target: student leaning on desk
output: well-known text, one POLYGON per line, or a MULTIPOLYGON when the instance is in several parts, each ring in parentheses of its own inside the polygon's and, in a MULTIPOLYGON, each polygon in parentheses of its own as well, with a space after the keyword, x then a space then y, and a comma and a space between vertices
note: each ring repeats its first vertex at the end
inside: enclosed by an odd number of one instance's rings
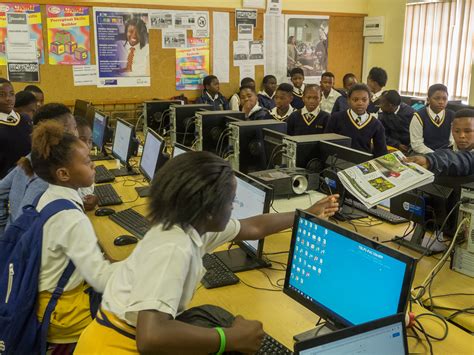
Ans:
MULTIPOLYGON (((219 307, 207 306, 186 309, 205 270, 202 263, 202 256, 223 244, 235 240, 256 240, 291 227, 295 213, 267 214, 241 220, 230 219, 236 192, 236 179, 228 162, 208 152, 188 152, 169 161, 159 171, 152 185, 150 207, 150 216, 153 226, 129 257, 120 265, 107 284, 98 316, 82 334, 74 354, 148 353, 160 351, 166 353, 205 353, 229 351, 252 353, 259 349, 264 334, 261 322, 246 320, 239 316, 235 317, 219 307), (207 327, 202 326, 203 315, 207 327)), ((332 195, 311 206, 307 211, 323 218, 333 215, 338 209, 338 195, 332 195)))

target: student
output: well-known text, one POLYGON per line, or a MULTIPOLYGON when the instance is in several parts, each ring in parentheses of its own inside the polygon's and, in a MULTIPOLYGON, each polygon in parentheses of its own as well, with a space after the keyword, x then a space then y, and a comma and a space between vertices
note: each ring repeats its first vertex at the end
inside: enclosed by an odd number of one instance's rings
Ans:
POLYGON ((292 93, 293 89, 292 85, 287 83, 283 83, 278 86, 274 98, 276 105, 270 112, 271 116, 275 119, 281 121, 286 121, 288 118, 295 110, 291 105, 293 99, 293 95, 292 93))
POLYGON ((196 101, 196 103, 207 104, 212 105, 214 110, 229 110, 229 104, 227 100, 219 91, 219 81, 217 77, 213 75, 208 75, 203 79, 203 83, 204 89, 202 94, 196 101))
POLYGON ((89 160, 89 148, 73 134, 65 133, 63 124, 51 120, 39 124, 33 131, 32 138, 31 165, 28 159, 21 161, 25 170, 32 169, 37 176, 49 183, 47 190, 43 193, 37 204, 37 210, 41 211, 48 203, 60 199, 66 199, 77 205, 78 209, 62 211, 51 217, 43 227, 42 253, 39 280, 37 315, 41 322, 47 304, 63 272, 70 260, 74 263, 75 269, 52 314, 47 339, 49 344, 59 344, 63 350, 65 345, 77 342, 80 334, 91 321, 89 294, 84 292, 91 287, 97 292, 102 293, 114 267, 103 256, 98 244, 91 222, 83 210, 83 203, 77 192, 79 188, 90 186, 94 181, 94 164, 89 160))
MULTIPOLYGON (((220 353, 219 349, 229 352, 255 353, 259 348, 264 335, 261 323, 234 316, 213 306, 196 307, 186 311, 203 273, 202 256, 227 242, 245 240, 256 240, 291 227, 295 213, 265 214, 241 220, 230 219, 236 188, 236 181, 230 164, 216 155, 204 152, 186 152, 169 161, 158 172, 153 182, 149 209, 152 227, 130 255, 114 272, 106 287, 98 316, 82 334, 75 351, 77 355, 95 353, 105 354, 126 353, 166 353, 173 354, 194 353, 220 353), (219 329, 207 328, 192 320, 194 315, 201 314, 203 320, 209 322, 215 311, 229 315, 224 319, 214 319, 211 325, 219 329), (212 310, 209 312, 198 312, 202 309, 212 310)), ((333 215, 337 209, 337 195, 327 197, 310 207, 307 211, 323 218, 333 215)))
POLYGON ((474 109, 461 109, 455 113, 455 116, 452 123, 452 134, 454 141, 454 151, 474 151, 474 109))
POLYGON ((448 94, 447 87, 442 84, 434 84, 428 88, 428 105, 419 110, 414 115, 409 126, 411 146, 415 153, 424 154, 432 152, 438 149, 444 149, 452 146, 453 140, 451 133, 451 127, 454 116, 454 112, 446 109, 448 98, 448 94))
POLYGON ((258 93, 258 97, 259 105, 271 111, 276 105, 274 100, 274 96, 276 91, 277 85, 277 78, 273 75, 266 75, 263 79, 262 84, 263 90, 258 93))
POLYGON ((255 120, 272 119, 272 117, 267 109, 263 108, 259 106, 257 96, 255 90, 251 87, 241 87, 239 91, 239 95, 241 104, 241 111, 245 113, 246 120, 255 120))
POLYGON ((370 101, 370 103, 368 107, 367 112, 376 114, 380 108, 380 98, 383 92, 388 79, 386 71, 382 68, 378 67, 373 67, 369 72, 367 79, 367 84, 372 94, 370 101))
POLYGON ((34 115, 38 108, 38 102, 36 96, 32 93, 28 91, 20 91, 15 94, 15 102, 14 111, 21 115, 25 115, 31 122, 34 115))
POLYGON ((409 153, 410 145, 410 137, 409 128, 411 120, 415 111, 412 107, 402 102, 400 96, 396 90, 388 90, 383 93, 380 100, 380 104, 381 112, 379 112, 378 117, 385 129, 386 143, 390 146, 398 149, 405 154, 409 153))
POLYGON ((334 89, 335 79, 334 74, 330 72, 324 72, 321 77, 320 85, 322 93, 320 108, 321 110, 326 112, 331 113, 334 105, 338 97, 342 96, 339 92, 334 89))
POLYGON ((347 100, 347 96, 348 92, 352 86, 358 83, 356 76, 352 73, 348 73, 344 75, 343 80, 343 90, 339 92, 342 94, 336 99, 335 103, 331 112, 331 114, 342 111, 346 111, 349 107, 347 100))
MULTIPOLYGON (((238 91, 230 98, 229 103, 230 109, 234 111, 240 111, 241 109, 241 104, 239 95, 239 91, 238 91)), ((247 77, 242 79, 240 83, 240 87, 249 87, 253 88, 254 91, 256 86, 254 79, 250 78, 251 77, 247 77)))
POLYGON ((24 91, 27 91, 33 93, 35 96, 37 100, 38 108, 44 105, 44 94, 43 92, 38 86, 34 85, 27 85, 24 89, 24 91))
POLYGON ((30 137, 32 129, 31 121, 28 117, 21 115, 14 111, 15 101, 15 93, 12 84, 6 79, 0 77, 0 179, 5 177, 10 169, 14 167, 19 158, 28 154, 31 148, 31 139, 30 137))
POLYGON ((431 171, 436 175, 459 176, 465 176, 474 175, 474 153, 471 151, 453 151, 449 149, 442 149, 422 156, 420 155, 408 157, 405 161, 416 163, 425 168, 431 171))
POLYGON ((309 84, 304 87, 303 100, 305 106, 300 110, 298 110, 291 114, 287 121, 287 134, 292 135, 323 134, 330 118, 330 114, 320 109, 321 93, 321 88, 315 84, 309 84))
MULTIPOLYGON (((29 165, 21 162, 25 159, 30 159, 29 155, 20 159, 19 164, 9 172, 7 176, 0 180, 0 238, 3 234, 3 230, 20 215, 23 207, 29 204, 32 204, 36 197, 44 192, 48 188, 48 183, 35 175, 30 168, 26 171, 22 168, 29 165)), ((39 108, 33 119, 36 124, 49 120, 53 120, 62 124, 66 133, 78 136, 76 122, 69 108, 62 104, 50 103, 39 108)))
POLYGON ((348 97, 348 101, 351 108, 344 112, 339 112, 332 115, 326 128, 326 133, 335 133, 349 137, 352 139, 351 147, 355 149, 374 154, 375 157, 381 156, 387 153, 384 128, 382 124, 374 115, 367 112, 367 108, 370 100, 370 89, 365 84, 356 84, 349 90, 348 97))
POLYGON ((293 85, 293 100, 291 104, 295 109, 301 109, 305 106, 302 99, 305 85, 304 82, 304 73, 303 69, 299 68, 293 68, 290 73, 290 78, 293 85))
POLYGON ((148 35, 148 31, 145 22, 139 18, 130 18, 125 25, 125 30, 126 40, 123 45, 124 53, 121 58, 126 65, 126 66, 121 69, 121 74, 128 76, 145 76, 149 75, 150 71, 148 35))

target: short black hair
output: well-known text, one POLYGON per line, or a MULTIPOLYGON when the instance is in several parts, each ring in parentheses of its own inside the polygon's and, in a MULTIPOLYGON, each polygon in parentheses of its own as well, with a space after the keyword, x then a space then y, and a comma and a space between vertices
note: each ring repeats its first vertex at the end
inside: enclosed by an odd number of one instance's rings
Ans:
POLYGON ((38 86, 34 85, 27 85, 24 89, 24 91, 34 92, 37 93, 44 94, 43 92, 38 86))
POLYGON ((29 105, 33 103, 37 103, 37 100, 33 93, 29 91, 23 90, 25 91, 20 91, 15 94, 15 108, 22 107, 29 105))
POLYGON ((307 92, 308 91, 312 89, 315 89, 319 91, 321 91, 321 87, 319 85, 315 84, 308 84, 306 85, 305 86, 305 87, 303 91, 303 97, 307 92))
POLYGON ((293 68, 290 72, 290 78, 294 76, 295 75, 299 74, 303 76, 304 78, 304 73, 303 69, 299 68, 293 68))
POLYGON ((349 89, 348 93, 348 97, 351 97, 354 91, 366 91, 368 94, 370 99, 371 95, 371 93, 369 87, 365 84, 359 83, 354 85, 349 89))
POLYGON ((287 83, 282 83, 277 87, 276 91, 282 91, 287 93, 293 95, 293 86, 291 84, 287 83))
POLYGON ((85 117, 79 115, 75 115, 74 117, 76 122, 76 124, 78 128, 83 127, 87 127, 91 128, 91 126, 90 124, 85 117))
POLYGON ((335 79, 335 77, 333 73, 331 72, 324 72, 321 76, 321 80, 324 77, 329 77, 335 79))
POLYGON ((227 203, 233 198, 231 194, 234 176, 232 168, 227 161, 209 152, 204 151, 196 152, 191 151, 180 155, 166 162, 156 175, 151 185, 151 196, 149 217, 154 225, 162 224, 164 230, 168 230, 176 225, 184 228, 201 223, 209 217, 220 213, 227 203))
POLYGON ((464 109, 458 110, 455 114, 455 115, 454 119, 461 118, 473 118, 474 120, 474 109, 466 108, 464 109))
POLYGON ((68 114, 72 114, 69 108, 63 104, 59 103, 48 103, 48 104, 41 106, 38 110, 33 117, 33 122, 35 125, 42 121, 53 119, 61 119, 64 115, 68 114))
POLYGON ((401 103, 401 97, 397 91, 395 90, 387 90, 383 92, 381 96, 382 97, 389 103, 395 106, 399 106, 401 103))
POLYGON ((250 84, 255 84, 255 80, 249 77, 246 77, 242 79, 240 83, 241 86, 248 86, 250 84))
POLYGON ((428 92, 428 97, 429 97, 433 96, 436 91, 441 91, 446 93, 447 94, 448 94, 448 90, 446 86, 442 84, 438 83, 439 84, 434 84, 429 87, 428 92))
POLYGON ((269 80, 274 79, 275 81, 277 80, 275 76, 273 75, 268 75, 264 76, 264 77, 262 81, 263 84, 267 84, 269 80))
POLYGON ((211 84, 213 80, 218 80, 217 76, 213 75, 209 75, 205 77, 204 76, 203 82, 203 86, 205 87, 211 84))
POLYGON ((347 82, 346 81, 350 79, 351 78, 355 78, 356 80, 356 75, 352 73, 346 73, 343 77, 343 84, 347 82))
POLYGON ((388 78, 387 73, 383 68, 379 67, 374 67, 370 69, 368 76, 371 80, 375 81, 379 86, 383 87, 386 85, 388 78))
POLYGON ((240 97, 241 90, 242 91, 246 89, 250 90, 254 93, 256 94, 256 90, 251 86, 245 85, 240 87, 238 93, 240 97))

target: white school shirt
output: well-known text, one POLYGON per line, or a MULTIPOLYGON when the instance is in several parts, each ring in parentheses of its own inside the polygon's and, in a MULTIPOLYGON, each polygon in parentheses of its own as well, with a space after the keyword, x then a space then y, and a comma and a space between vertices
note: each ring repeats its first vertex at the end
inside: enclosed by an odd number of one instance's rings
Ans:
POLYGON ((378 99, 379 99, 383 92, 384 92, 384 88, 383 88, 377 92, 372 94, 371 101, 374 102, 378 99))
POLYGON ((331 113, 336 100, 341 94, 337 91, 332 88, 327 98, 324 95, 321 90, 321 99, 320 106, 321 110, 331 113))
POLYGON ((202 262, 203 255, 212 251, 217 247, 234 239, 240 231, 240 224, 238 220, 231 219, 223 232, 209 233, 200 236, 194 228, 190 227, 186 230, 174 225, 170 230, 164 231, 161 225, 154 226, 137 245, 132 253, 114 272, 107 284, 102 300, 102 307, 106 310, 111 312, 135 328, 139 311, 148 310, 154 310, 169 314, 174 318, 185 310, 192 298, 200 280, 206 271, 202 262))
POLYGON ((83 203, 77 191, 70 188, 49 184, 48 188, 38 202, 37 208, 39 212, 49 203, 58 199, 68 199, 77 205, 79 209, 61 211, 49 219, 43 227, 42 255, 39 279, 39 292, 44 291, 53 292, 63 272, 70 260, 72 260, 76 268, 65 287, 65 291, 72 290, 81 284, 84 280, 98 292, 103 292, 106 284, 113 270, 119 263, 112 264, 104 258, 97 243, 97 239, 92 224, 83 210, 83 203))
POLYGON ((274 118, 280 121, 286 121, 288 118, 296 109, 291 106, 291 104, 290 104, 287 112, 282 116, 281 117, 278 113, 277 107, 274 107, 270 112, 270 113, 272 116, 274 118))
MULTIPOLYGON (((147 44, 141 48, 139 43, 134 46, 135 50, 132 65, 132 70, 123 74, 126 76, 150 76, 149 57, 149 48, 148 44, 147 44)), ((126 55, 124 59, 126 64, 131 47, 128 41, 125 45, 125 51, 126 55)))
POLYGON ((357 123, 357 118, 360 117, 361 119, 359 123, 358 121, 358 125, 361 126, 369 119, 370 116, 366 111, 363 115, 359 115, 351 109, 350 108, 349 113, 353 120, 353 121, 357 123))
POLYGON ((314 110, 311 112, 308 111, 306 107, 307 106, 303 107, 301 111, 301 115, 303 116, 307 114, 313 114, 315 118, 319 114, 321 110, 320 106, 319 106, 314 110))
POLYGON ((240 111, 240 98, 238 93, 236 93, 230 98, 229 102, 229 106, 231 110, 236 111, 240 111))

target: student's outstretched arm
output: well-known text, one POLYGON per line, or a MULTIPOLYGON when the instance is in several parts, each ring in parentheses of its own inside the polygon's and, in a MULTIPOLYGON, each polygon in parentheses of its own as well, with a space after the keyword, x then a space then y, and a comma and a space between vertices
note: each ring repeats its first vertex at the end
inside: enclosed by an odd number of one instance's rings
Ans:
MULTIPOLYGON (((240 231, 237 235, 234 240, 238 241, 243 240, 257 240, 291 227, 293 224, 295 212, 286 212, 288 213, 270 214, 265 214, 241 220, 240 221, 241 226, 240 231)), ((330 195, 311 206, 306 211, 315 215, 321 218, 327 218, 335 214, 339 208, 338 201, 339 195, 330 195)))
POLYGON ((460 176, 465 176, 474 175, 474 153, 467 151, 460 151, 456 152, 447 149, 443 150, 438 150, 434 153, 430 153, 424 156, 418 156, 408 157, 406 161, 416 163, 431 171, 437 175, 460 176))

